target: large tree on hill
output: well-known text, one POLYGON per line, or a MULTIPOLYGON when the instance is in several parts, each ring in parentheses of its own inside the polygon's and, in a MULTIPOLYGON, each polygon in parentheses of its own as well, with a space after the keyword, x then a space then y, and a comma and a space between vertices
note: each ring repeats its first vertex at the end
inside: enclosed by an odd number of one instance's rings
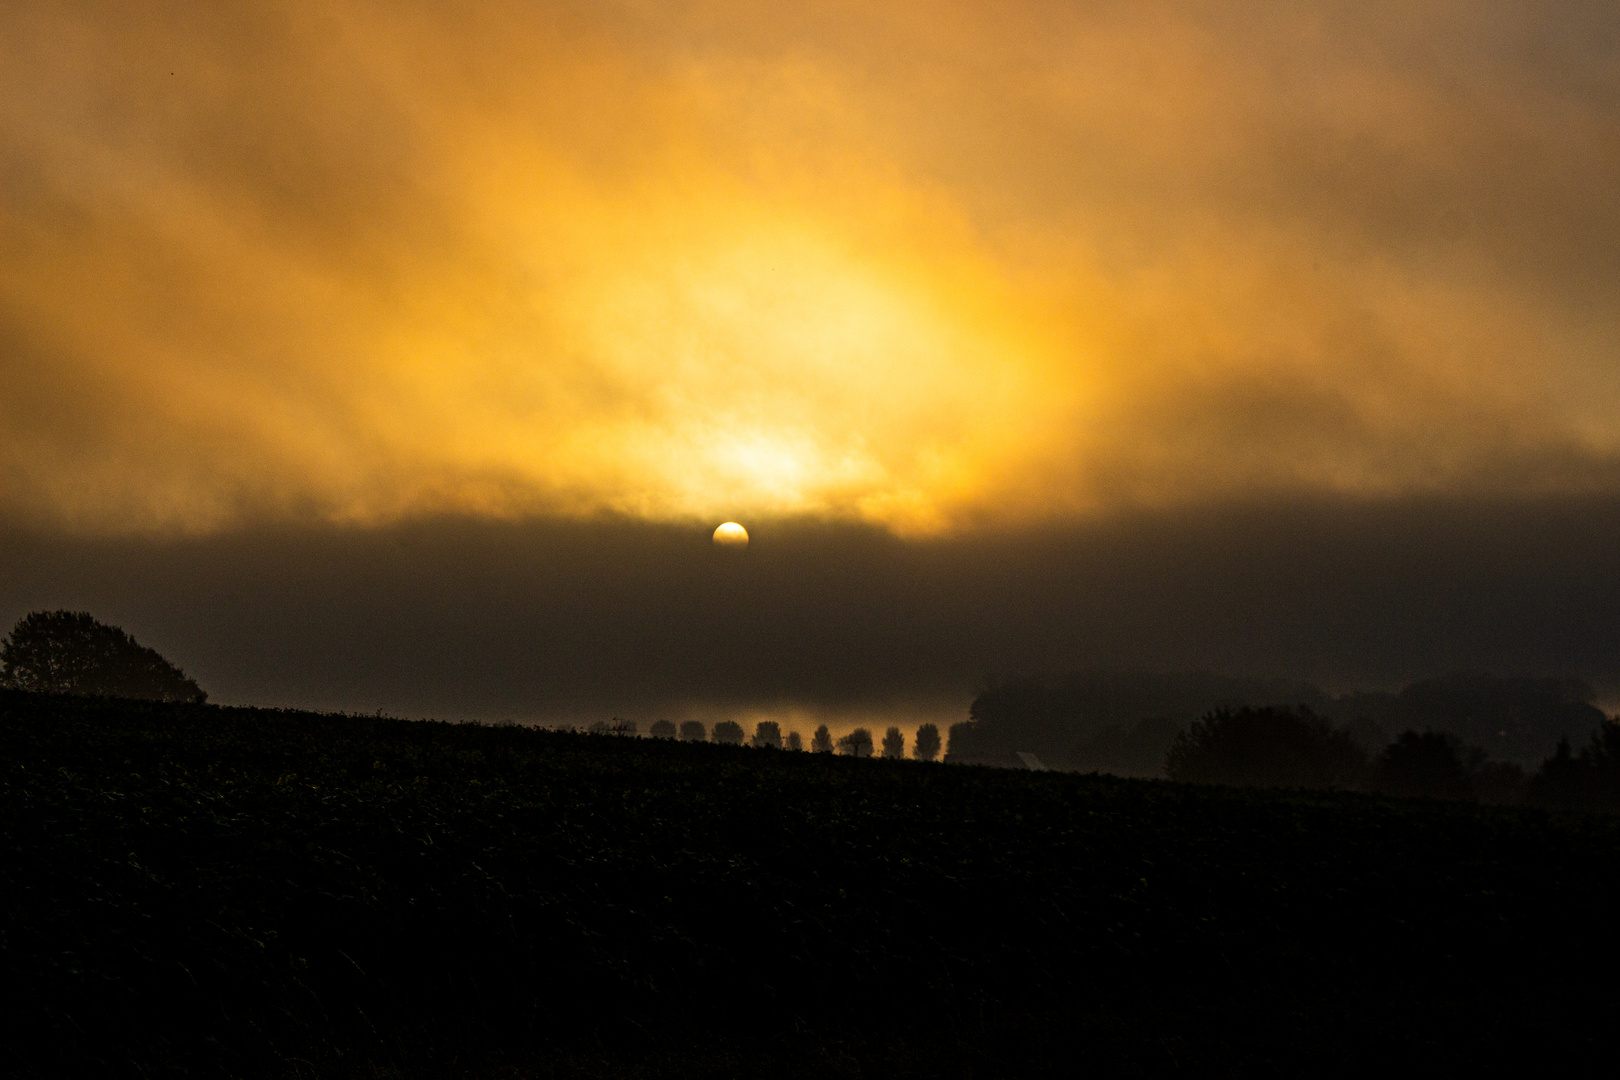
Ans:
POLYGON ((25 691, 177 702, 204 702, 207 696, 195 681, 153 649, 140 645, 123 630, 98 622, 88 612, 34 611, 18 622, 0 648, 0 674, 5 684, 25 691))

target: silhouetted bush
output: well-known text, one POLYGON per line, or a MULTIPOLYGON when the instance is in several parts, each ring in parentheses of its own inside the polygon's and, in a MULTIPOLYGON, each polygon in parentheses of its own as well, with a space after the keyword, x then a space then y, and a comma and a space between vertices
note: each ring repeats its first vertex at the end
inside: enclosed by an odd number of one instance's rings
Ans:
POLYGON ((695 742, 707 741, 708 736, 707 727, 700 721, 688 720, 682 722, 679 730, 682 741, 695 742))
POLYGON ((1247 709, 1217 711, 1194 723, 1190 729, 1177 737, 1166 757, 1165 773, 1171 780, 1244 786, 1326 789, 1356 786, 1366 776, 1367 760, 1345 731, 1335 729, 1306 708, 1295 712, 1281 708, 1247 709))
POLYGON ((742 745, 745 737, 744 731, 740 724, 734 721, 727 720, 718 722, 714 725, 712 736, 713 742, 731 745, 742 745))
POLYGON ((756 731, 751 741, 754 747, 758 748, 781 749, 783 742, 779 724, 774 721, 762 721, 756 726, 756 731))
POLYGON ((816 753, 832 753, 834 748, 828 727, 823 724, 817 727, 812 737, 811 750, 816 753))
POLYGON ((874 746, 873 739, 870 731, 864 728, 857 728, 845 736, 840 738, 837 743, 839 752, 845 755, 858 758, 872 757, 874 746))
POLYGON ((933 762, 940 753, 941 742, 937 725, 930 723, 925 723, 919 727, 913 743, 913 755, 917 760, 933 762))
POLYGON ((1589 744, 1575 756, 1567 739, 1560 742, 1553 757, 1547 760, 1527 786, 1527 800, 1535 805, 1557 809, 1620 812, 1620 719, 1604 722, 1593 735, 1589 744))
POLYGON ((899 729, 892 726, 887 729, 882 742, 882 756, 886 759, 904 759, 904 738, 899 729))
POLYGON ((208 697, 195 682, 152 648, 141 646, 123 630, 99 622, 86 612, 34 611, 19 621, 0 647, 0 678, 6 684, 25 691, 199 704, 208 697))
POLYGON ((1440 732, 1418 732, 1407 730, 1384 749, 1377 766, 1375 784, 1379 793, 1401 797, 1420 797, 1467 800, 1475 796, 1471 778, 1463 762, 1460 744, 1456 737, 1440 732))
POLYGON ((790 751, 800 752, 803 748, 801 735, 796 731, 791 731, 786 737, 785 744, 785 748, 790 751))
POLYGON ((633 736, 637 734, 638 728, 635 722, 614 717, 611 721, 600 721, 592 723, 587 730, 589 734, 598 735, 633 736))
POLYGON ((649 731, 652 736, 659 738, 675 738, 679 730, 674 723, 666 719, 661 719, 652 724, 649 731))

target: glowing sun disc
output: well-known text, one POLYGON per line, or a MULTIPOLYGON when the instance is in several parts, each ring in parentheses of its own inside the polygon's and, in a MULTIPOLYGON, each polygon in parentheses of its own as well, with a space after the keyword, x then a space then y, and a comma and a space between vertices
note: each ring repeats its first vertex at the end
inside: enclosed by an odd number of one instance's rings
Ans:
POLYGON ((729 547, 745 547, 749 541, 748 533, 741 525, 734 522, 727 522, 717 527, 713 534, 713 542, 717 545, 729 547))

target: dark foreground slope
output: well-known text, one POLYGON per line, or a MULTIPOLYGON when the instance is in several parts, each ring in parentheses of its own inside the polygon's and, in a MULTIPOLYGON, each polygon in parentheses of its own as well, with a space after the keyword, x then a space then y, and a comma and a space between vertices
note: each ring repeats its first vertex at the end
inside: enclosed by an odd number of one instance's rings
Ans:
POLYGON ((5 985, 22 990, 0 1048, 23 1075, 646 1076, 1008 1076, 1334 1072, 1418 1060, 1453 1074, 1530 1050, 1543 1062, 1605 1054, 1615 1005, 1620 834, 1615 821, 1355 797, 1297 796, 471 726, 14 696, 2 696, 5 985))

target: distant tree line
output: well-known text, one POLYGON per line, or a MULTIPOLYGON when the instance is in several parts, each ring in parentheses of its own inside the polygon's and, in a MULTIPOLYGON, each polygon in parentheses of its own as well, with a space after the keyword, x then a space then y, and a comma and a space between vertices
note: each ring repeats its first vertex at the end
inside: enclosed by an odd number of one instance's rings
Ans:
MULTIPOLYGON (((690 719, 677 724, 661 718, 650 725, 649 734, 653 737, 749 746, 759 749, 803 751, 804 743, 799 732, 783 733, 779 722, 767 720, 758 723, 752 736, 745 737, 744 729, 736 721, 724 720, 715 723, 712 730, 700 720, 690 719)), ((876 746, 870 729, 858 727, 835 741, 826 724, 815 729, 810 741, 810 752, 840 754, 853 757, 872 757, 876 746)), ((926 722, 919 727, 913 739, 912 758, 930 763, 939 757, 942 743, 938 725, 926 722)), ((906 758, 906 738, 898 727, 890 726, 881 741, 881 757, 898 760, 906 758)), ((610 722, 596 722, 588 730, 595 734, 635 734, 637 729, 633 722, 616 719, 610 722)))

